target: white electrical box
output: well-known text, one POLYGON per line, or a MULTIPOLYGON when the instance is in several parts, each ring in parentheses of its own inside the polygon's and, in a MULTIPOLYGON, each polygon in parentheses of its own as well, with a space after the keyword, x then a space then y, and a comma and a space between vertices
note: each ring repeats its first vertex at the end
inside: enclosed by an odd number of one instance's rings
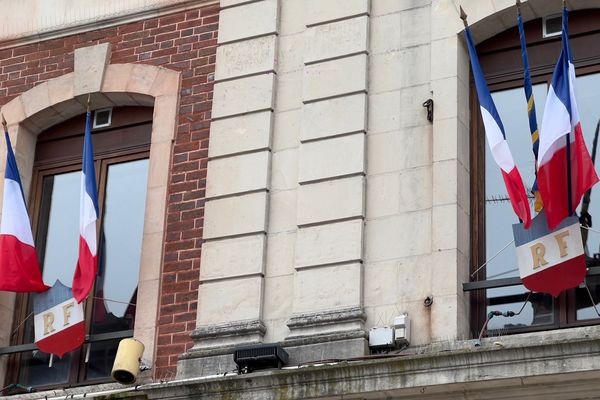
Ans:
POLYGON ((410 342, 410 320, 407 314, 402 314, 402 315, 395 317, 393 326, 394 332, 394 340, 397 345, 408 346, 410 342))
POLYGON ((391 327, 385 326, 383 327, 374 327, 369 330, 369 347, 376 349, 387 348, 391 348, 395 347, 394 334, 394 329, 391 327))

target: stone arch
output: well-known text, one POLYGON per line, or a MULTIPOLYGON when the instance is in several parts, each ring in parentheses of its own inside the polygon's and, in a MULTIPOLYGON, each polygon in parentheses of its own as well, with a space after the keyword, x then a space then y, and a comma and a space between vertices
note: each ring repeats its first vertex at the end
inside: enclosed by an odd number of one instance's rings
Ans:
MULTIPOLYGON (((163 240, 165 228, 166 203, 172 145, 175 136, 180 82, 180 73, 157 66, 138 64, 115 64, 106 66, 100 81, 100 90, 91 92, 91 103, 94 108, 133 105, 153 106, 153 117, 143 235, 134 337, 142 341, 147 348, 143 358, 150 363, 154 358, 162 259, 163 240)), ((51 126, 85 112, 88 93, 81 94, 81 77, 75 67, 75 71, 44 82, 18 96, 2 107, 2 112, 9 124, 9 131, 19 166, 24 190, 27 196, 30 187, 37 135, 51 126)), ((15 295, 11 293, 0 293, 0 316, 12 319, 15 295)), ((6 328, 0 328, 0 342, 8 346, 10 338, 10 325, 6 328)), ((4 175, 5 144, 2 140, 1 148, 0 174, 4 175)), ((2 188, 0 184, 0 202, 2 188)))

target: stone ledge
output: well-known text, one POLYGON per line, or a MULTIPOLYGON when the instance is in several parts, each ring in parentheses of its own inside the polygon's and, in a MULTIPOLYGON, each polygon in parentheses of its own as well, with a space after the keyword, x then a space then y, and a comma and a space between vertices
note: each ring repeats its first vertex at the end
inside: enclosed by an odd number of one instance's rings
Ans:
POLYGON ((391 356, 363 357, 305 367, 263 371, 246 375, 197 378, 160 384, 143 385, 142 389, 150 399, 190 399, 194 398, 211 399, 302 399, 327 397, 344 398, 351 394, 359 398, 377 398, 462 399, 472 398, 487 399, 524 398, 533 399, 569 399, 594 398, 597 394, 597 371, 600 367, 600 326, 558 331, 484 339, 480 348, 473 347, 474 341, 445 342, 417 348, 391 356))
POLYGON ((262 321, 258 320, 251 320, 247 321, 243 321, 204 327, 198 327, 189 335, 195 341, 199 340, 216 338, 230 336, 237 336, 247 334, 260 334, 264 335, 266 328, 262 321))
POLYGON ((291 317, 287 324, 290 329, 301 328, 309 326, 318 326, 336 324, 342 322, 351 322, 358 321, 363 322, 367 319, 363 309, 359 307, 352 307, 350 308, 333 310, 320 312, 301 314, 291 317))

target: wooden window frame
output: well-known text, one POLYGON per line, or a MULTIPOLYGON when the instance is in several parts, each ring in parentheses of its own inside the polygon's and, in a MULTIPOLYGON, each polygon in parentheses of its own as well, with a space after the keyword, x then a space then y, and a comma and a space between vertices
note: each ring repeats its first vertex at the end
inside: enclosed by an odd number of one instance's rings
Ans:
MULTIPOLYGON (((100 221, 97 228, 97 237, 100 238, 104 216, 104 204, 109 166, 116 164, 149 158, 152 123, 152 107, 123 107, 114 109, 112 126, 92 130, 92 136, 96 147, 98 137, 105 135, 98 150, 95 148, 94 161, 98 186, 98 198, 100 221), (133 142, 124 144, 118 140, 110 140, 115 137, 119 139, 135 137, 133 142)), ((81 170, 81 152, 85 122, 85 115, 80 115, 51 128, 39 135, 36 150, 36 160, 33 167, 29 206, 33 222, 33 236, 36 240, 36 248, 41 265, 43 266, 43 257, 42 250, 46 246, 39 238, 42 230, 48 228, 40 226, 42 214, 41 207, 44 177, 81 170), (58 154, 53 158, 53 152, 43 153, 43 143, 59 142, 70 141, 70 148, 63 148, 67 155, 58 154)), ((105 340, 117 340, 122 336, 132 336, 132 331, 123 331, 121 335, 91 334, 93 301, 85 301, 84 308, 86 340, 83 346, 73 351, 68 382, 35 387, 39 390, 44 390, 67 386, 78 386, 110 382, 110 378, 86 379, 87 368, 84 362, 87 347, 105 340), (114 335, 115 339, 105 339, 114 335)), ((15 308, 11 338, 11 345, 18 346, 25 341, 27 323, 23 323, 28 311, 29 294, 23 293, 16 296, 15 308)), ((19 378, 22 352, 15 352, 9 355, 6 382, 17 382, 19 378)), ((94 284, 91 293, 96 293, 94 284)))
MULTIPOLYGON (((470 80, 470 161, 471 171, 470 175, 471 189, 470 198, 471 228, 471 274, 475 272, 486 260, 486 249, 485 230, 486 224, 485 205, 485 136, 472 74, 470 80)), ((515 27, 477 45, 481 63, 491 92, 523 87, 523 74, 518 31, 515 27)), ((600 49, 596 46, 586 46, 587 43, 600 41, 600 9, 572 11, 569 18, 570 41, 578 77, 590 74, 600 73, 600 49)), ((542 18, 525 23, 533 84, 545 83, 549 85, 561 47, 561 37, 542 38, 542 18)), ((576 303, 575 290, 572 289, 561 294, 555 301, 555 316, 553 324, 505 329, 501 334, 511 334, 600 324, 600 318, 580 321, 576 321, 576 303)), ((473 337, 477 336, 486 319, 487 307, 486 289, 470 290, 471 330, 473 337)), ((486 280, 486 272, 484 267, 478 272, 473 280, 481 282, 486 280)), ((523 107, 527 106, 523 94, 523 107)))

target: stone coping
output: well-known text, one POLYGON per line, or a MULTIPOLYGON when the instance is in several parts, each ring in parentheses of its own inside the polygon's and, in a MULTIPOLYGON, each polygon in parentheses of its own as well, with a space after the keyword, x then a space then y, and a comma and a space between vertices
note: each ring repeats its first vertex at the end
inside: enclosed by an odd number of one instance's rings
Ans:
POLYGON ((597 395, 596 384, 600 367, 600 326, 551 331, 483 339, 480 347, 475 347, 476 340, 435 343, 414 348, 392 355, 364 357, 347 360, 331 360, 304 367, 290 367, 280 370, 267 370, 244 375, 202 377, 140 386, 149 399, 168 398, 172 399, 187 398, 220 399, 225 398, 248 399, 298 399, 326 397, 339 398, 354 394, 361 398, 411 397, 417 395, 421 398, 467 398, 467 393, 477 393, 483 398, 505 398, 508 392, 516 390, 520 393, 531 393, 530 398, 573 398, 570 393, 585 397, 581 392, 597 395))

